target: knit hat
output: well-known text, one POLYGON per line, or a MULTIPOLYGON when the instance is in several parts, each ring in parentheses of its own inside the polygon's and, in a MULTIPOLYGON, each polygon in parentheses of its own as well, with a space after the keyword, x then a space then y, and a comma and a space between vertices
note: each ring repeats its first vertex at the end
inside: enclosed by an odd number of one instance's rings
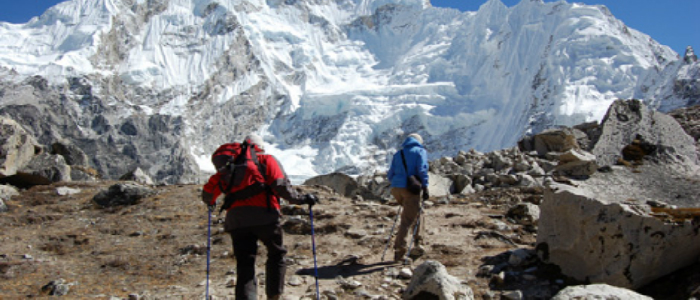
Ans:
POLYGON ((410 137, 414 138, 418 143, 422 145, 423 144, 423 140, 421 136, 417 133, 412 133, 407 136, 407 138, 410 137))
POLYGON ((245 141, 249 141, 249 143, 256 145, 259 149, 264 151, 264 147, 263 140, 259 135, 252 133, 253 134, 249 134, 245 139, 245 141))

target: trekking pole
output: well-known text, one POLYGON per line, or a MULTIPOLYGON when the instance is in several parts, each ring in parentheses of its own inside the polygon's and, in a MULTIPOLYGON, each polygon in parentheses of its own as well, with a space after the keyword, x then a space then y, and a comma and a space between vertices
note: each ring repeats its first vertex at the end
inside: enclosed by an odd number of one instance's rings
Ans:
POLYGON ((209 300, 209 286, 210 264, 210 252, 211 230, 211 209, 208 208, 208 228, 207 249, 207 268, 206 273, 207 271, 206 278, 206 300, 209 300))
POLYGON ((407 256, 411 256, 410 255, 415 237, 419 227, 420 222, 420 218, 423 210, 423 204, 421 200, 421 203, 419 211, 417 215, 416 224, 414 228, 413 234, 411 238, 411 240, 409 244, 408 250, 406 254, 407 256))
POLYGON ((381 260, 383 262, 387 250, 392 237, 395 226, 396 225, 401 213, 403 206, 400 205, 394 222, 392 226, 391 231, 387 239, 386 245, 382 255, 381 260))
POLYGON ((316 300, 320 300, 319 286, 318 279, 318 271, 316 253, 315 239, 315 235, 313 221, 313 216, 312 205, 309 205, 309 212, 311 229, 312 237, 312 246, 314 261, 314 272, 315 276, 316 292, 316 300))

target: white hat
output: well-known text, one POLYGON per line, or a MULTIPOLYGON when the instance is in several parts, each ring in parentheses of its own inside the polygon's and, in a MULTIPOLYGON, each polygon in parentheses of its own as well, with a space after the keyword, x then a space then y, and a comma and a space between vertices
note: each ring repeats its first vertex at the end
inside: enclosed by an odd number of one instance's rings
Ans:
POLYGON ((412 137, 413 138, 417 141, 418 141, 418 143, 422 145, 423 144, 423 140, 421 136, 417 133, 411 133, 413 134, 409 134, 408 137, 412 137))
POLYGON ((261 150, 265 150, 264 149, 263 139, 258 135, 253 133, 254 134, 249 134, 245 139, 245 141, 247 141, 251 144, 257 145, 261 150))

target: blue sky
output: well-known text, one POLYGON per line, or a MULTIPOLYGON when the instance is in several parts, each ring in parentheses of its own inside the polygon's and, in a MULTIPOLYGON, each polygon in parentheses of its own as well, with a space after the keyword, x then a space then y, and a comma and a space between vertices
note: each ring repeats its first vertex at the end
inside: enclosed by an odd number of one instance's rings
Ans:
MULTIPOLYGON (((669 46, 681 55, 684 54, 686 46, 690 45, 700 54, 700 0, 577 0, 567 2, 581 2, 587 4, 602 4, 607 6, 614 15, 628 26, 647 34, 660 43, 669 46)), ((0 12, 0 21, 15 23, 24 23, 34 16, 38 16, 51 6, 64 1, 58 0, 4 0, 0 12)), ((463 11, 475 11, 488 0, 430 0, 434 7, 450 7, 459 9, 463 11)), ((516 4, 521 0, 500 0, 509 7, 516 4)), ((554 0, 544 0, 549 3, 554 0)))

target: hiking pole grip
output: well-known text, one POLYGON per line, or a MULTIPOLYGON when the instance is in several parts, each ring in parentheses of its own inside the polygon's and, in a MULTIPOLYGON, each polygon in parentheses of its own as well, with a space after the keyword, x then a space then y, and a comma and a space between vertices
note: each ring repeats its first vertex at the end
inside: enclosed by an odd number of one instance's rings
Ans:
POLYGON ((315 236, 313 220, 313 213, 312 206, 313 205, 309 204, 309 213, 311 229, 312 237, 312 248, 314 260, 314 272, 315 276, 316 294, 316 300, 320 300, 319 286, 318 279, 318 271, 316 253, 315 236))

